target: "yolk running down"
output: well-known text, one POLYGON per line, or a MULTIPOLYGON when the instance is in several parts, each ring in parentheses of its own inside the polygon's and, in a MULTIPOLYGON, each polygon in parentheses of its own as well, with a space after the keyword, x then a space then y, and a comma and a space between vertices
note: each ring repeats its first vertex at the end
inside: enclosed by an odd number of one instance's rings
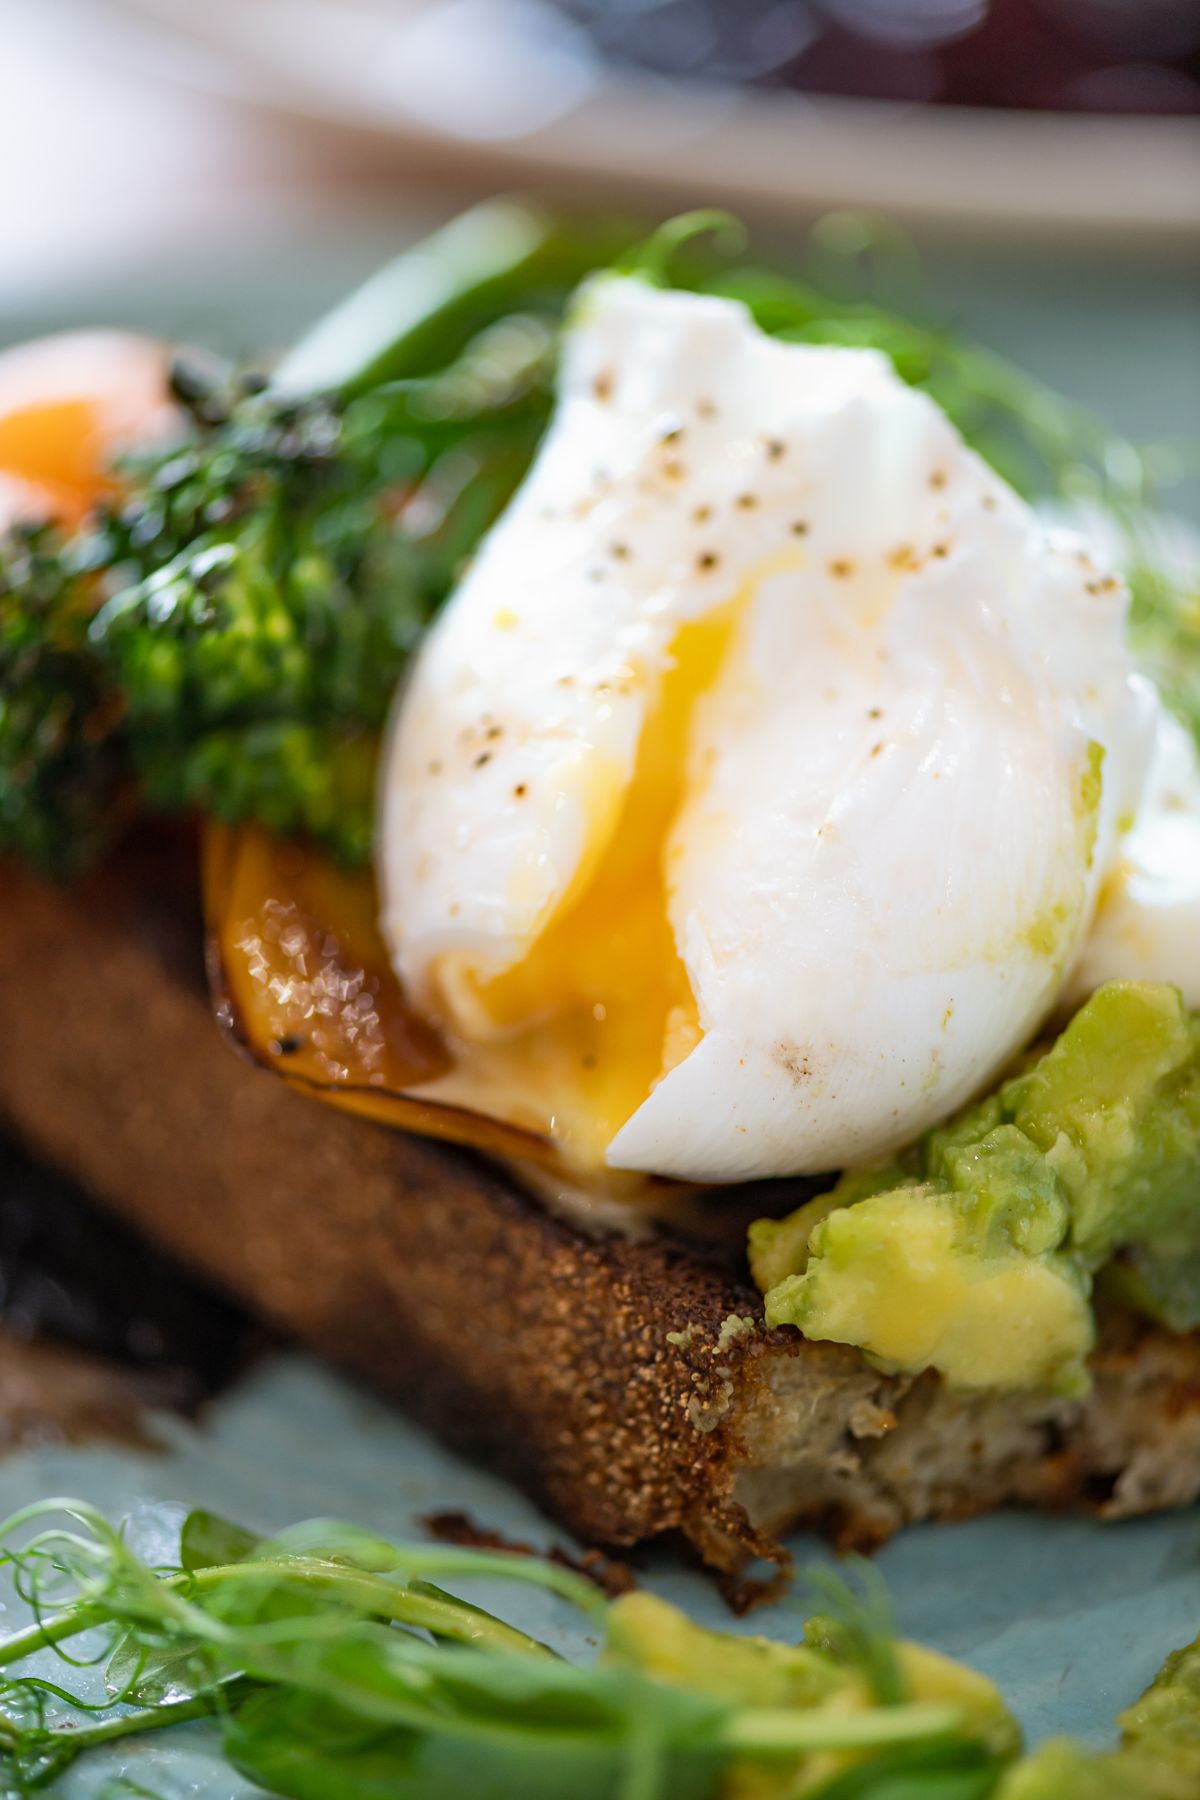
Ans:
POLYGON ((633 774, 589 878, 569 892, 520 963, 492 980, 472 980, 475 997, 498 1036, 462 1049, 463 1064, 473 1063, 495 1093, 511 1095, 511 1118, 554 1137, 567 1157, 582 1165, 602 1164, 608 1143, 662 1076, 686 1056, 701 1036, 695 1000, 668 921, 666 838, 687 790, 687 754, 692 716, 699 698, 712 686, 727 657, 738 607, 735 600, 682 627, 672 642, 668 665, 642 731, 633 774))

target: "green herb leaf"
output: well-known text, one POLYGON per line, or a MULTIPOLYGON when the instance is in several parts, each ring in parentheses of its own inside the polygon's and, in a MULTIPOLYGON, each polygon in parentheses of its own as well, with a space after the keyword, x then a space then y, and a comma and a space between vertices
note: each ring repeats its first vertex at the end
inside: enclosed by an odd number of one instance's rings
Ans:
POLYGON ((244 1528, 216 1514, 198 1508, 188 1513, 180 1530, 180 1561, 182 1568, 188 1572, 245 1562, 255 1552, 261 1540, 244 1528))
POLYGON ((811 1800, 988 1800, 995 1793, 998 1776, 996 1761, 982 1747, 952 1743, 939 1747, 901 1748, 871 1762, 855 1764, 812 1792, 811 1800))
MULTIPOLYGON (((474 1800, 563 1800, 612 1800, 628 1790, 630 1747, 600 1738, 581 1741, 534 1737, 529 1743, 481 1742, 369 1726, 343 1709, 274 1689, 261 1692, 230 1719, 222 1736, 226 1754, 237 1769, 272 1792, 304 1800, 460 1800, 468 1794, 474 1800)), ((646 1792, 670 1800, 708 1800, 718 1794, 722 1759, 715 1751, 682 1749, 670 1760, 670 1788, 658 1786, 646 1792)))

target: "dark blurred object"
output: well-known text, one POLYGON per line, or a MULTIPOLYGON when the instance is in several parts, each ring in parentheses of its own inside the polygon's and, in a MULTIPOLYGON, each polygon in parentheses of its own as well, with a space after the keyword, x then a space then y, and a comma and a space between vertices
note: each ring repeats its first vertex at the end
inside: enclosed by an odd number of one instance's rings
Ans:
POLYGON ((1075 112, 1185 115, 1200 112, 1200 4, 1195 0, 615 0, 558 0, 563 9, 585 25, 602 53, 614 60, 663 74, 792 88, 820 94, 911 102, 1075 112))
POLYGON ((8 1435, 4 1422, 4 1376, 11 1342, 78 1352, 140 1379, 139 1390, 148 1402, 190 1408, 224 1385, 243 1367, 258 1340, 244 1314, 125 1226, 93 1205, 66 1179, 38 1165, 14 1142, 0 1135, 0 1442, 8 1435))

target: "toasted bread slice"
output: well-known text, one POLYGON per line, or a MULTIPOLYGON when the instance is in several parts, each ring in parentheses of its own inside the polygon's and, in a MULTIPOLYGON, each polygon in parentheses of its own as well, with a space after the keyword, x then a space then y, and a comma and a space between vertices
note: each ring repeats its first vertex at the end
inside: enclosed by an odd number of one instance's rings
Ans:
POLYGON ((1012 1502, 1122 1515, 1185 1503, 1200 1494, 1200 1340, 1173 1337, 1117 1315, 1106 1318, 1088 1398, 954 1394, 933 1377, 885 1377, 850 1350, 767 1329, 738 1258, 659 1232, 639 1240, 589 1234, 545 1210, 504 1173, 462 1151, 393 1133, 308 1100, 233 1055, 214 1023, 204 983, 195 866, 185 839, 143 841, 72 890, 49 887, 9 866, 0 875, 3 1047, 0 1051, 0 1111, 38 1153, 68 1170, 106 1204, 343 1366, 366 1375, 451 1442, 507 1470, 583 1539, 621 1546, 677 1529, 718 1569, 734 1572, 751 1553, 776 1555, 778 1535, 793 1524, 819 1525, 844 1543, 873 1544, 912 1519, 964 1516, 1012 1502))

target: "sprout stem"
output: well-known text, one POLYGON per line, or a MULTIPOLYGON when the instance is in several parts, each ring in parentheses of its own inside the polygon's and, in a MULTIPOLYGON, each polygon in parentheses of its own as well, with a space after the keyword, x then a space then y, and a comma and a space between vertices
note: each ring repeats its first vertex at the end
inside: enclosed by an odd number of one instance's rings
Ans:
POLYGON ((962 1727, 961 1713, 953 1707, 926 1702, 884 1707, 874 1711, 841 1714, 779 1709, 745 1709, 733 1715, 724 1730, 724 1741, 732 1751, 762 1754, 794 1754, 814 1751, 869 1749, 947 1735, 962 1727))
POLYGON ((42 1649, 64 1641, 97 1625, 109 1622, 111 1616, 94 1603, 87 1602, 70 1607, 53 1620, 32 1624, 0 1641, 0 1666, 19 1661, 42 1649))
MULTIPOLYGON (((185 1700, 167 1702, 146 1706, 89 1726, 71 1728, 69 1735, 63 1734, 64 1745, 74 1753, 89 1749, 107 1742, 209 1716, 216 1710, 217 1702, 215 1694, 209 1691, 185 1700)), ((54 1739, 58 1734, 51 1732, 49 1736, 54 1739)))

